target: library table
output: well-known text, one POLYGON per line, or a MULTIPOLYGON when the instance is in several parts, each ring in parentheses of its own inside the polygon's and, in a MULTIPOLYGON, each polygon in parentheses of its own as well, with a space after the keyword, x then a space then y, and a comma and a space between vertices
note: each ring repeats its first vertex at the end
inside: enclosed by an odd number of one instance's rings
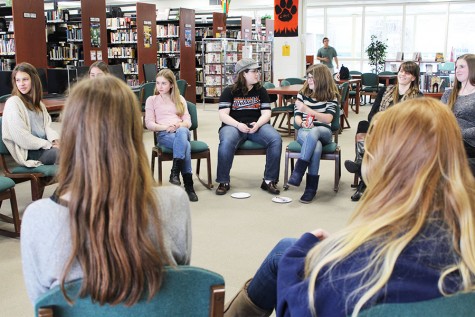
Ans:
POLYGON ((268 94, 275 94, 279 96, 279 101, 278 106, 282 108, 284 95, 289 95, 296 96, 303 87, 303 84, 293 84, 295 85, 291 85, 282 87, 268 88, 267 90, 268 94))
MULTIPOLYGON (((56 99, 43 99, 42 101, 45 105, 48 112, 55 112, 60 111, 63 109, 66 99, 64 98, 60 98, 56 99)), ((0 103, 0 116, 3 116, 4 106, 5 108, 5 103, 0 103)))

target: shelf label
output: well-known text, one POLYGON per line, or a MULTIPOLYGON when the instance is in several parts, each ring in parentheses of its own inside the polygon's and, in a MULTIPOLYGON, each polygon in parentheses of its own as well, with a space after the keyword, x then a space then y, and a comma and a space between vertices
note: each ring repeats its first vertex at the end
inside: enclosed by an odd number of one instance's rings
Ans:
POLYGON ((96 17, 90 17, 90 22, 100 22, 100 18, 96 17))
POLYGON ((152 25, 151 21, 144 21, 144 25, 152 25))
POLYGON ((32 12, 31 13, 29 12, 24 12, 23 16, 25 17, 23 18, 29 18, 36 19, 37 16, 36 13, 32 12))
POLYGON ((185 27, 191 28, 191 24, 185 24, 185 27))

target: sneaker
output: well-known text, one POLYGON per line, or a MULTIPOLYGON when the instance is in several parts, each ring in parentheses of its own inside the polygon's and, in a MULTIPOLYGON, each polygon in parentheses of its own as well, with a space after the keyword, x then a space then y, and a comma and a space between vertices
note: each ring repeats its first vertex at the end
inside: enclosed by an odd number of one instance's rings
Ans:
POLYGON ((280 190, 276 188, 276 182, 272 181, 268 184, 267 184, 264 179, 261 185, 261 189, 265 190, 274 195, 276 195, 280 194, 280 190))
POLYGON ((219 195, 225 195, 230 188, 230 184, 228 183, 219 183, 219 185, 217 189, 216 190, 216 194, 219 195))

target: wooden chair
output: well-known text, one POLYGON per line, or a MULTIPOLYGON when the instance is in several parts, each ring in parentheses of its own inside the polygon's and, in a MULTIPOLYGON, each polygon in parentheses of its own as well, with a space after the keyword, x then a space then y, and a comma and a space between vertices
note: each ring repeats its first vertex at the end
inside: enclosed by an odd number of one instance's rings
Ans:
POLYGON ((30 167, 20 166, 15 163, 4 143, 2 137, 2 118, 0 118, 0 168, 2 168, 5 176, 12 179, 15 183, 19 183, 27 181, 31 181, 31 190, 32 200, 34 201, 42 198, 45 187, 53 182, 57 172, 57 165, 43 165, 36 167, 30 167), (8 161, 13 164, 7 164, 7 158, 7 157, 11 158, 8 161))
POLYGON ((366 310, 361 311, 358 315, 362 317, 378 317, 382 316, 389 317, 418 316, 445 316, 458 317, 473 316, 475 311, 475 292, 469 293, 459 293, 452 296, 442 297, 430 300, 405 303, 390 303, 380 304, 366 310))
MULTIPOLYGON (((331 123, 331 128, 333 135, 334 141, 324 146, 322 153, 321 160, 335 160, 334 185, 333 191, 338 192, 339 188, 339 183, 341 175, 341 150, 338 144, 338 136, 340 129, 340 107, 336 107, 336 112, 331 123)), ((295 133, 295 140, 288 144, 286 149, 285 156, 284 185, 283 187, 286 191, 289 187, 288 183, 289 173, 289 160, 291 166, 290 173, 294 170, 294 160, 299 158, 301 150, 301 145, 296 141, 298 133, 299 126, 294 123, 295 133)))
MULTIPOLYGON (((191 117, 192 126, 189 128, 193 135, 193 140, 190 141, 191 149, 191 158, 197 160, 196 174, 199 180, 206 188, 211 189, 213 186, 211 168, 210 150, 208 145, 202 141, 198 141, 197 133, 198 123, 196 105, 190 102, 187 102, 187 106, 191 117), (200 177, 201 159, 206 159, 207 163, 207 184, 200 177)), ((163 169, 162 168, 162 162, 167 161, 173 161, 173 150, 171 149, 156 143, 152 149, 151 162, 151 167, 152 175, 154 174, 155 164, 155 159, 158 158, 158 180, 159 184, 162 184, 163 169)), ((157 142, 157 132, 154 132, 154 142, 157 142)))
MULTIPOLYGON (((271 109, 271 118, 274 117, 274 120, 272 124, 277 131, 286 133, 290 136, 293 131, 291 124, 291 119, 293 116, 294 107, 292 103, 292 105, 279 107, 276 106, 271 109), (287 119, 287 127, 283 127, 284 119, 287 119), (277 121, 282 114, 280 122, 278 126, 276 126, 277 121)), ((267 89, 271 88, 275 88, 275 85, 269 82, 265 82, 263 86, 267 89)), ((277 100, 277 95, 270 95, 271 100, 275 105, 277 100)))
POLYGON ((10 237, 15 238, 20 236, 20 220, 16 198, 14 187, 15 183, 12 179, 5 177, 0 177, 0 207, 4 199, 9 199, 10 201, 12 216, 8 216, 4 214, 0 213, 0 220, 14 225, 14 231, 9 231, 4 229, 0 229, 0 235, 2 235, 10 237))
POLYGON ((364 105, 366 102, 366 97, 368 94, 369 98, 369 102, 371 103, 371 98, 377 96, 379 89, 379 78, 377 74, 371 73, 363 73, 361 76, 361 83, 362 87, 361 91, 361 95, 364 96, 364 105))
POLYGON ((343 107, 348 103, 349 95, 349 86, 348 82, 344 82, 346 83, 341 84, 339 88, 340 88, 341 101, 340 104, 340 133, 345 129, 351 128, 350 124, 343 110, 343 107), (346 122, 346 127, 345 125, 346 122))
POLYGON ((41 296, 35 303, 35 317, 79 317, 92 316, 115 317, 158 316, 223 317, 225 292, 223 277, 217 273, 193 266, 179 266, 175 268, 169 267, 165 269, 165 275, 160 290, 149 301, 145 295, 139 302, 132 306, 126 306, 122 304, 112 306, 107 304, 103 305, 93 302, 89 296, 76 298, 81 286, 82 280, 77 280, 66 284, 67 295, 74 297, 74 305, 68 305, 58 285, 41 296))
POLYGON ((11 94, 5 94, 7 95, 0 96, 0 103, 5 103, 10 96, 11 98, 11 94))
MULTIPOLYGON (((355 104, 356 90, 356 84, 352 84, 354 85, 350 86, 349 99, 350 104, 352 107, 353 110, 353 105, 355 104)), ((350 79, 354 77, 361 77, 362 73, 363 72, 357 71, 350 71, 350 79)))

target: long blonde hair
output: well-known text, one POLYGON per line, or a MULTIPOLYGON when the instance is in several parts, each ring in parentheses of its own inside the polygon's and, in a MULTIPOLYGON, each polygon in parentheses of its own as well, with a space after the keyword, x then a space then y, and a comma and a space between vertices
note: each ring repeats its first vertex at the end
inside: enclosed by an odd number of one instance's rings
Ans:
POLYGON ((59 162, 57 197, 67 197, 65 204, 69 208, 72 245, 72 250, 61 279, 61 287, 66 297, 64 289, 65 279, 75 260, 79 262, 84 275, 80 296, 88 294, 97 302, 115 304, 123 302, 128 305, 136 303, 145 291, 150 298, 160 289, 163 268, 170 263, 163 243, 161 222, 157 203, 153 188, 153 182, 143 142, 143 128, 137 99, 127 85, 111 75, 107 75, 93 80, 85 79, 76 84, 67 99, 63 116, 62 144, 59 162))
POLYGON ((321 101, 340 100, 340 96, 338 88, 335 82, 329 69, 326 65, 322 64, 316 64, 309 67, 306 73, 313 75, 314 86, 314 90, 311 90, 309 86, 308 81, 305 81, 301 93, 306 96, 316 100, 317 101, 321 101))
MULTIPOLYGON (((175 76, 171 70, 169 69, 162 69, 162 70, 158 72, 156 78, 161 77, 165 78, 168 82, 169 81, 172 87, 171 88, 170 94, 172 102, 176 105, 177 112, 176 114, 181 117, 185 112, 185 110, 186 104, 183 104, 175 76)), ((160 94, 156 86, 153 93, 156 95, 160 94)))
MULTIPOLYGON (((462 59, 466 61, 469 72, 468 77, 469 82, 470 80, 470 84, 475 85, 475 54, 465 54, 460 56, 459 56, 456 61, 460 59, 462 59)), ((459 92, 461 89, 461 81, 460 83, 455 75, 455 77, 453 87, 453 88, 450 93, 447 103, 450 109, 453 109, 455 103, 458 97, 459 92)))
POLYGON ((367 266, 360 272, 348 272, 348 276, 358 276, 359 285, 349 297, 356 302, 352 316, 356 316, 359 312, 387 283, 394 269, 396 261, 403 250, 420 232, 423 227, 435 219, 441 219, 447 226, 447 235, 451 237, 454 252, 459 257, 459 261, 441 272, 438 288, 444 294, 444 281, 449 273, 458 272, 462 279, 461 291, 475 291, 475 181, 468 164, 462 141, 461 132, 451 111, 439 101, 431 98, 418 98, 402 102, 377 115, 372 121, 365 143, 366 150, 363 162, 363 177, 367 186, 366 191, 350 220, 347 227, 319 243, 309 252, 306 260, 305 273, 309 280, 308 292, 310 309, 316 315, 314 295, 316 281, 325 266, 329 275, 341 260, 348 258, 357 248, 374 243, 378 245, 368 256, 367 266))

